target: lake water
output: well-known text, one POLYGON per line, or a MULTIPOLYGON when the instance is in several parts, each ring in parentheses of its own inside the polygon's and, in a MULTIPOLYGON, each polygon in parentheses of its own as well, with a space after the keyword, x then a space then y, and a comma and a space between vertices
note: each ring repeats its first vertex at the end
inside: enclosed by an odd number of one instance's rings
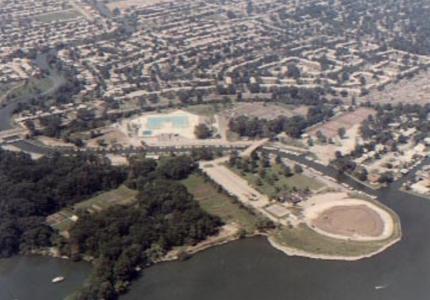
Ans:
MULTIPOLYGON (((168 299, 183 300, 243 300, 279 300, 426 300, 430 299, 430 243, 428 239, 430 226, 430 201, 409 195, 395 190, 386 189, 379 194, 380 200, 400 214, 404 236, 401 242, 375 257, 355 262, 343 262, 315 260, 297 257, 290 257, 272 248, 264 238, 255 238, 238 241, 197 254, 188 261, 159 264, 144 271, 142 277, 132 285, 131 291, 120 300, 164 300, 168 299)), ((19 257, 0 261, 0 299, 61 299, 82 284, 89 271, 89 265, 54 259, 31 257, 19 257), (61 274, 66 277, 66 281, 57 285, 50 284, 50 279, 61 274)))
POLYGON ((0 259, 0 300, 11 300, 15 299, 24 300, 58 300, 63 299, 83 285, 86 278, 90 271, 90 265, 86 263, 78 263, 61 259, 55 259, 46 257, 32 256, 24 257, 19 256, 8 259, 0 259), (60 275, 66 278, 64 282, 55 284, 51 283, 52 279, 60 275))
POLYGON ((386 251, 372 258, 354 262, 333 262, 294 257, 289 257, 271 247, 264 238, 247 239, 216 248, 197 255, 185 262, 176 262, 157 265, 145 271, 143 277, 133 285, 130 293, 122 297, 123 300, 163 300, 167 299, 184 300, 217 300, 222 299, 231 300, 259 300, 263 299, 274 300, 402 300, 430 300, 430 243, 428 239, 430 226, 430 200, 425 200, 396 191, 385 190, 380 195, 384 203, 398 212, 402 221, 404 235, 403 240, 386 251))

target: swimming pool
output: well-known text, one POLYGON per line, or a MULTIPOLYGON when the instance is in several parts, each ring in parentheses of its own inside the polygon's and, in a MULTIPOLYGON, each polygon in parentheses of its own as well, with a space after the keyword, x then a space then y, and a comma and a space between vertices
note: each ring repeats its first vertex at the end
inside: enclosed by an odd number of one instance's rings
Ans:
POLYGON ((152 117, 148 118, 147 123, 147 129, 151 130, 160 129, 164 127, 166 123, 171 123, 172 125, 171 126, 175 128, 185 128, 189 126, 189 121, 187 116, 165 116, 163 117, 152 117))

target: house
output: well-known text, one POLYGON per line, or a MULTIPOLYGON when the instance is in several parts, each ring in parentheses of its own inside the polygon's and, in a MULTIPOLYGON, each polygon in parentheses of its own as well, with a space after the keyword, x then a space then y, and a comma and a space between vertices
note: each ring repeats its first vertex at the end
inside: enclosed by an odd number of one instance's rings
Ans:
POLYGON ((380 174, 375 173, 373 174, 369 174, 368 179, 368 181, 372 184, 377 184, 379 183, 380 175, 380 174))
POLYGON ((297 192, 293 193, 286 191, 285 191, 278 196, 278 200, 281 202, 285 203, 289 203, 294 204, 294 205, 306 200, 308 195, 306 192, 297 192))

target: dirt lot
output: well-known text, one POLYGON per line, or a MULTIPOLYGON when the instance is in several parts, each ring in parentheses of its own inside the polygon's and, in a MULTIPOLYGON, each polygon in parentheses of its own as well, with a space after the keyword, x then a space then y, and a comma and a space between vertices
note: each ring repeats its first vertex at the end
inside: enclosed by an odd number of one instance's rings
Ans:
POLYGON ((311 129, 308 134, 314 137, 319 130, 328 138, 333 138, 338 136, 338 129, 343 127, 347 130, 351 128, 356 124, 359 124, 366 119, 369 115, 373 115, 377 113, 373 109, 361 107, 356 110, 352 112, 345 113, 321 125, 311 129))
POLYGON ((370 94, 360 98, 364 102, 369 101, 373 102, 386 103, 393 103, 393 104, 402 102, 413 103, 421 104, 430 103, 430 86, 429 82, 430 76, 430 71, 426 71, 428 72, 423 72, 411 79, 404 79, 397 83, 394 83, 387 86, 381 91, 374 90, 370 94))
POLYGON ((326 165, 328 165, 330 161, 335 158, 336 151, 340 151, 343 154, 347 154, 351 152, 355 148, 360 136, 359 130, 360 128, 360 124, 356 124, 347 130, 345 136, 341 140, 338 136, 334 139, 336 144, 314 144, 314 146, 310 147, 311 152, 315 154, 320 162, 326 165))
POLYGON ((107 4, 105 5, 112 11, 116 8, 118 8, 122 10, 129 8, 133 6, 147 6, 157 4, 162 2, 166 2, 163 0, 126 0, 122 1, 114 1, 107 4))
POLYGON ((323 212, 313 221, 313 225, 324 231, 338 235, 349 236, 351 237, 357 234, 361 236, 368 236, 375 237, 381 235, 383 231, 384 225, 383 221, 377 213, 365 205, 356 205, 352 206, 338 206, 330 208, 323 212))
POLYGON ((289 210, 284 206, 280 204, 276 203, 277 204, 273 204, 267 207, 266 208, 267 211, 273 215, 278 218, 281 218, 285 216, 289 213, 289 210))
POLYGON ((87 147, 92 148, 96 148, 100 147, 99 140, 101 141, 108 146, 116 146, 120 145, 124 147, 133 146, 134 146, 138 147, 142 145, 138 139, 134 139, 129 137, 118 129, 116 128, 109 128, 103 135, 92 139, 87 140, 87 147))
POLYGON ((290 117, 296 115, 305 115, 309 109, 305 106, 294 107, 288 108, 290 107, 260 102, 253 102, 251 103, 238 103, 232 108, 227 110, 222 113, 223 116, 229 119, 234 118, 240 116, 244 116, 255 117, 270 120, 276 119, 277 117, 282 116, 290 117))

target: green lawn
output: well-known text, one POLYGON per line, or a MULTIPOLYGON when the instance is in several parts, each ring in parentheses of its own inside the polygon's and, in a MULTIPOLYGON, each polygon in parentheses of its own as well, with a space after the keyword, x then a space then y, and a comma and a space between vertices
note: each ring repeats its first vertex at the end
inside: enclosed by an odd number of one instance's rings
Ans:
POLYGON ((214 117, 214 115, 226 109, 227 108, 231 107, 231 104, 224 105, 222 104, 199 104, 195 105, 192 105, 185 108, 185 110, 189 111, 189 112, 193 113, 210 117, 214 117))
POLYGON ((70 219, 65 219, 60 223, 59 223, 52 225, 52 228, 59 231, 60 232, 68 231, 73 225, 75 223, 70 219))
POLYGON ((11 83, 0 83, 0 99, 2 95, 3 97, 3 94, 8 92, 8 91, 12 89, 16 86, 20 84, 18 83, 15 82, 11 83))
POLYGON ((116 189, 102 193, 98 195, 87 200, 81 202, 75 205, 74 208, 75 210, 80 209, 89 209, 92 211, 97 211, 106 209, 114 205, 128 205, 133 203, 138 191, 130 189, 123 185, 116 189))
POLYGON ((330 238, 319 234, 314 231, 304 224, 292 229, 284 227, 276 231, 271 237, 278 244, 319 255, 346 256, 358 256, 370 254, 376 251, 401 235, 400 228, 399 226, 394 235, 386 240, 378 241, 366 242, 350 241, 330 238))
POLYGON ((240 140, 240 138, 239 134, 236 133, 229 130, 227 130, 226 136, 227 140, 231 142, 235 142, 240 140))
POLYGON ((81 14, 77 11, 73 9, 68 9, 70 10, 67 10, 55 12, 44 14, 38 15, 34 17, 36 20, 41 22, 48 23, 54 21, 59 21, 71 19, 81 16, 81 14))
POLYGON ((74 215, 76 210, 87 210, 91 212, 96 212, 104 210, 115 205, 129 205, 134 203, 137 192, 136 190, 132 190, 123 185, 116 189, 109 191, 101 193, 87 200, 78 203, 73 206, 73 209, 69 208, 65 208, 58 213, 64 216, 62 221, 58 223, 52 225, 53 228, 61 232, 63 231, 67 231, 74 223, 70 218, 74 215))
POLYGON ((246 209, 240 208, 238 204, 234 203, 229 196, 218 192, 216 188, 208 182, 205 182, 204 178, 198 175, 192 175, 182 182, 191 194, 193 194, 195 198, 199 203, 203 210, 213 215, 219 216, 226 224, 235 222, 248 232, 251 233, 255 231, 258 217, 251 215, 246 209))
POLYGON ((322 183, 314 179, 309 177, 302 174, 294 174, 288 177, 283 174, 280 166, 276 165, 266 169, 266 174, 264 178, 260 177, 258 173, 254 173, 248 172, 244 173, 240 170, 236 168, 232 168, 232 170, 243 177, 254 187, 262 193, 267 195, 272 196, 276 195, 276 188, 279 188, 282 192, 282 190, 291 189, 294 187, 301 190, 308 188, 315 191, 325 186, 322 183), (257 184, 259 177, 260 179, 261 185, 257 184))
POLYGON ((52 86, 53 82, 50 78, 51 77, 44 77, 46 78, 38 79, 31 79, 29 83, 17 88, 11 92, 10 96, 12 96, 12 98, 24 98, 34 94, 37 94, 49 89, 52 86))
POLYGON ((335 239, 319 234, 304 224, 300 225, 295 228, 291 228, 283 227, 274 232, 270 237, 278 244, 315 254, 337 256, 360 256, 370 254, 378 250, 402 236, 401 224, 398 216, 394 211, 377 201, 364 198, 367 201, 369 201, 388 212, 392 217, 394 221, 394 232, 389 238, 379 241, 362 242, 356 241, 348 241, 339 239, 335 239))
POLYGON ((73 211, 67 208, 60 211, 60 213, 62 216, 58 223, 52 224, 51 223, 51 227, 59 231, 60 232, 68 230, 74 223, 70 218, 74 215, 73 211))

